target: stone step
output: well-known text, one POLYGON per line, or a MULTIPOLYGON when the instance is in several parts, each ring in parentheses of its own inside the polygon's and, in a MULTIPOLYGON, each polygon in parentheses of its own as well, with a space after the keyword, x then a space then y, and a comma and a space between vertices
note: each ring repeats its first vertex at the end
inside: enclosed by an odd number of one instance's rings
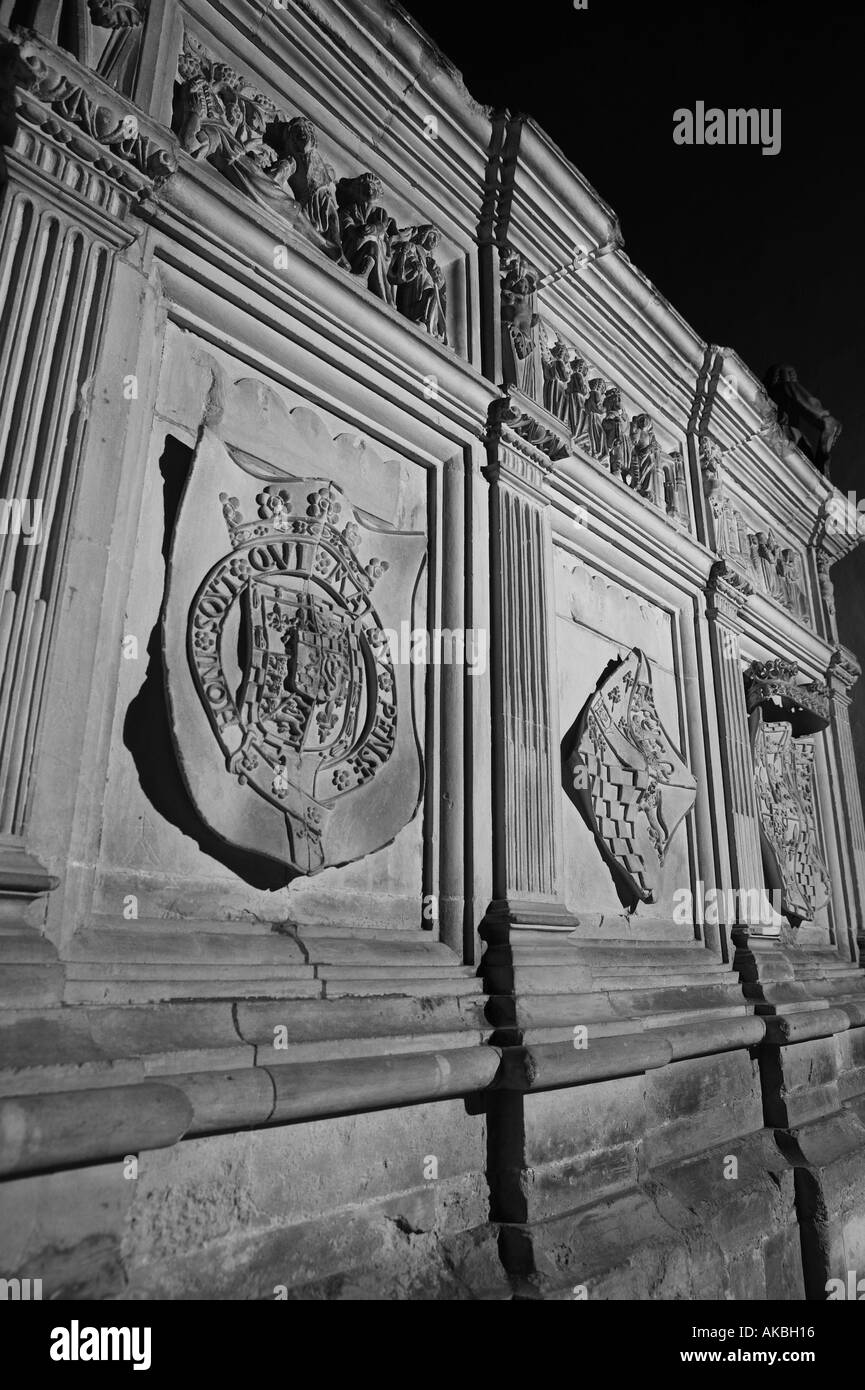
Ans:
POLYGON ((266 1045, 272 1041, 274 1027, 285 1027, 288 1040, 293 1044, 374 1036, 387 1036, 449 1031, 456 1033, 488 1029, 484 997, 463 995, 439 996, 399 996, 385 995, 335 999, 330 994, 320 1003, 297 1001, 287 1010, 278 1002, 238 1002, 234 1014, 239 1035, 251 1044, 266 1045))
POLYGON ((117 962, 126 966, 138 963, 162 964, 170 968, 194 963, 211 964, 220 963, 265 966, 269 963, 306 965, 304 952, 292 938, 273 932, 262 934, 210 932, 206 931, 175 933, 162 925, 161 930, 140 930, 141 922, 126 923, 125 930, 105 931, 86 927, 75 934, 71 940, 68 955, 70 961, 117 962))
POLYGON ((137 983, 91 978, 67 983, 64 999, 65 1004, 141 1005, 172 1000, 238 999, 242 998, 287 999, 321 998, 324 983, 314 979, 296 979, 283 982, 272 971, 270 977, 247 979, 243 975, 226 979, 200 979, 185 981, 148 979, 137 983))
POLYGON ((379 979, 386 982, 390 979, 409 978, 421 980, 460 979, 477 979, 474 967, 435 966, 431 965, 411 965, 403 963, 399 965, 341 965, 315 964, 314 970, 316 977, 324 980, 359 979, 379 979))
POLYGON ((450 996, 480 996, 483 992, 482 981, 472 976, 461 978, 450 976, 433 981, 407 976, 395 977, 384 982, 379 974, 372 978, 352 976, 324 982, 327 998, 334 999, 349 996, 372 996, 389 993, 419 997, 444 998, 450 996))
MULTIPOLYGON (((206 982, 213 980, 230 980, 238 976, 237 965, 205 962, 151 963, 77 961, 66 964, 67 981, 95 980, 139 982, 144 980, 206 982)), ((258 963, 242 962, 242 975, 246 979, 290 981, 295 980, 314 980, 315 972, 310 966, 294 963, 258 963)))

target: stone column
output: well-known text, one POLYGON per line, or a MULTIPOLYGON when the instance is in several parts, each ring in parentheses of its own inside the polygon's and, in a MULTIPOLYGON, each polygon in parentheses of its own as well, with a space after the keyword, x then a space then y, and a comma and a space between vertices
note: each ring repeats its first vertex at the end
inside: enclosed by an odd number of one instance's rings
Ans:
POLYGON ((487 919, 534 928, 573 929, 578 920, 566 910, 563 899, 560 735, 559 731, 551 513, 542 485, 551 463, 543 453, 519 437, 500 418, 490 427, 490 463, 485 472, 490 484, 491 627, 493 742, 493 895, 487 919))
POLYGON ((827 761, 829 770, 832 815, 836 831, 840 860, 843 867, 847 898, 848 921, 857 938, 860 957, 865 947, 865 826, 858 783, 850 720, 850 708, 853 689, 862 672, 854 654, 840 645, 831 658, 826 677, 830 695, 832 718, 825 737, 829 744, 827 761))
POLYGON ((720 560, 713 566, 706 589, 710 644, 721 738, 722 769, 727 809, 732 873, 735 887, 744 891, 737 913, 738 926, 748 926, 752 934, 778 936, 781 920, 769 926, 771 911, 766 895, 747 711, 740 655, 741 615, 754 589, 727 561, 720 560), (764 907, 754 922, 753 903, 757 892, 764 907))
POLYGON ((39 933, 48 894, 58 883, 38 859, 29 840, 33 769, 54 641, 63 608, 65 567, 85 445, 90 395, 117 253, 133 239, 128 223, 135 199, 147 196, 175 166, 152 124, 54 45, 30 34, 9 37, 0 29, 4 50, 3 70, 17 89, 18 120, 6 128, 8 179, 0 212, 0 294, 5 320, 0 350, 0 499, 5 519, 0 558, 0 932, 7 984, 18 1003, 45 1003, 54 951, 39 933))

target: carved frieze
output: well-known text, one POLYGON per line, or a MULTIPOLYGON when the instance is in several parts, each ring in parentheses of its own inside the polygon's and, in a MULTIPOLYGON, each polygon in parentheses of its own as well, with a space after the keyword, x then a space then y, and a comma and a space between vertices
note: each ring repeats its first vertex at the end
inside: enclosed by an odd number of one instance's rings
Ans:
POLYGON ((696 781, 661 723, 655 704, 650 662, 636 647, 622 659, 611 662, 562 743, 563 788, 593 834, 599 850, 611 870, 623 903, 632 911, 640 901, 649 903, 657 901, 660 875, 673 834, 696 800, 696 781))
POLYGON ((270 857, 305 875, 357 859, 390 842, 417 810, 421 787, 420 742, 414 716, 410 665, 393 660, 386 634, 411 619, 416 585, 425 554, 425 536, 375 524, 334 481, 315 472, 325 443, 317 417, 295 410, 289 448, 293 469, 284 473, 227 444, 209 427, 202 433, 173 538, 164 623, 165 668, 173 734, 184 778, 203 822, 232 845, 270 857), (309 449, 309 476, 296 476, 297 453, 316 439, 319 450, 309 449))
POLYGON ((647 499, 677 525, 689 526, 684 458, 681 450, 665 452, 656 436, 655 421, 643 411, 631 418, 624 405, 621 390, 598 373, 583 354, 545 324, 537 300, 542 277, 524 256, 507 247, 501 253, 501 280, 502 360, 504 383, 541 409, 535 412, 526 410, 518 427, 520 433, 554 460, 567 456, 577 446, 604 465, 619 481, 647 499))
POLYGON ((728 489, 721 447, 708 436, 702 436, 699 446, 704 495, 708 506, 713 548, 747 578, 756 591, 780 604, 800 621, 811 622, 802 555, 795 548, 782 546, 771 529, 754 530, 728 489))
POLYGON ((18 85, 18 107, 20 117, 111 177, 127 189, 140 193, 157 188, 176 171, 176 160, 172 149, 161 140, 156 126, 145 128, 139 116, 122 102, 82 83, 74 65, 60 52, 28 37, 21 40, 18 85))
POLYGON ((758 812, 767 887, 780 893, 782 909, 794 927, 811 920, 829 899, 830 881, 818 838, 813 779, 815 737, 827 727, 830 718, 829 689, 820 682, 799 683, 796 664, 780 659, 764 663, 753 663, 745 675, 758 812))
POLYGON ((288 116, 234 68, 212 56, 192 33, 187 31, 178 64, 179 110, 175 125, 184 151, 196 160, 207 162, 247 195, 296 225, 302 217, 320 249, 360 279, 367 289, 438 340, 447 345, 447 294, 445 276, 436 258, 440 235, 434 226, 425 223, 401 227, 381 203, 383 183, 369 171, 341 178, 321 154, 316 126, 304 116, 288 116))

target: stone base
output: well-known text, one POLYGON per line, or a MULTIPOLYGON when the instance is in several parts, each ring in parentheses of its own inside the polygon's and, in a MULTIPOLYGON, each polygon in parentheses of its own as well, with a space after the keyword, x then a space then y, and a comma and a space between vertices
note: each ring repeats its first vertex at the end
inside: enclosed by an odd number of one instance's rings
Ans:
POLYGON ((39 1008, 59 1003, 63 992, 64 972, 53 945, 40 934, 47 894, 57 886, 58 881, 16 838, 0 838, 0 1007, 39 1008))
POLYGON ((498 1257, 496 1231, 487 1223, 488 1201, 484 1177, 485 1125, 482 1117, 468 1117, 459 1100, 187 1142, 124 1161, 5 1183, 0 1198, 7 1275, 42 1277, 45 1299, 425 1299, 508 1298, 511 1291, 498 1257))

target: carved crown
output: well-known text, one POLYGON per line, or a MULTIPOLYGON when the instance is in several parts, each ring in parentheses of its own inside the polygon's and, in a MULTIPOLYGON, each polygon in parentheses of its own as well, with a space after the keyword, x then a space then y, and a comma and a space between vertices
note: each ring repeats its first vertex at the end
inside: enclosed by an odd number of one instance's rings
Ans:
POLYGON ((829 689, 824 683, 816 681, 798 683, 799 670, 795 663, 779 658, 766 662, 754 662, 745 673, 747 706, 749 713, 760 707, 767 722, 787 721, 792 725, 794 735, 816 732, 825 728, 830 722, 829 689))
MULTIPOLYGON (((256 496, 257 517, 243 518, 238 498, 222 492, 219 497, 233 550, 244 549, 254 543, 264 545, 289 539, 310 538, 329 550, 336 561, 342 562, 364 590, 369 591, 389 568, 388 561, 374 557, 365 564, 357 557, 356 550, 361 540, 361 531, 341 490, 333 484, 325 484, 310 493, 306 482, 268 484, 256 496), (349 512, 349 519, 340 524, 344 505, 349 512)), ((315 567, 325 571, 330 565, 322 550, 315 567)))

